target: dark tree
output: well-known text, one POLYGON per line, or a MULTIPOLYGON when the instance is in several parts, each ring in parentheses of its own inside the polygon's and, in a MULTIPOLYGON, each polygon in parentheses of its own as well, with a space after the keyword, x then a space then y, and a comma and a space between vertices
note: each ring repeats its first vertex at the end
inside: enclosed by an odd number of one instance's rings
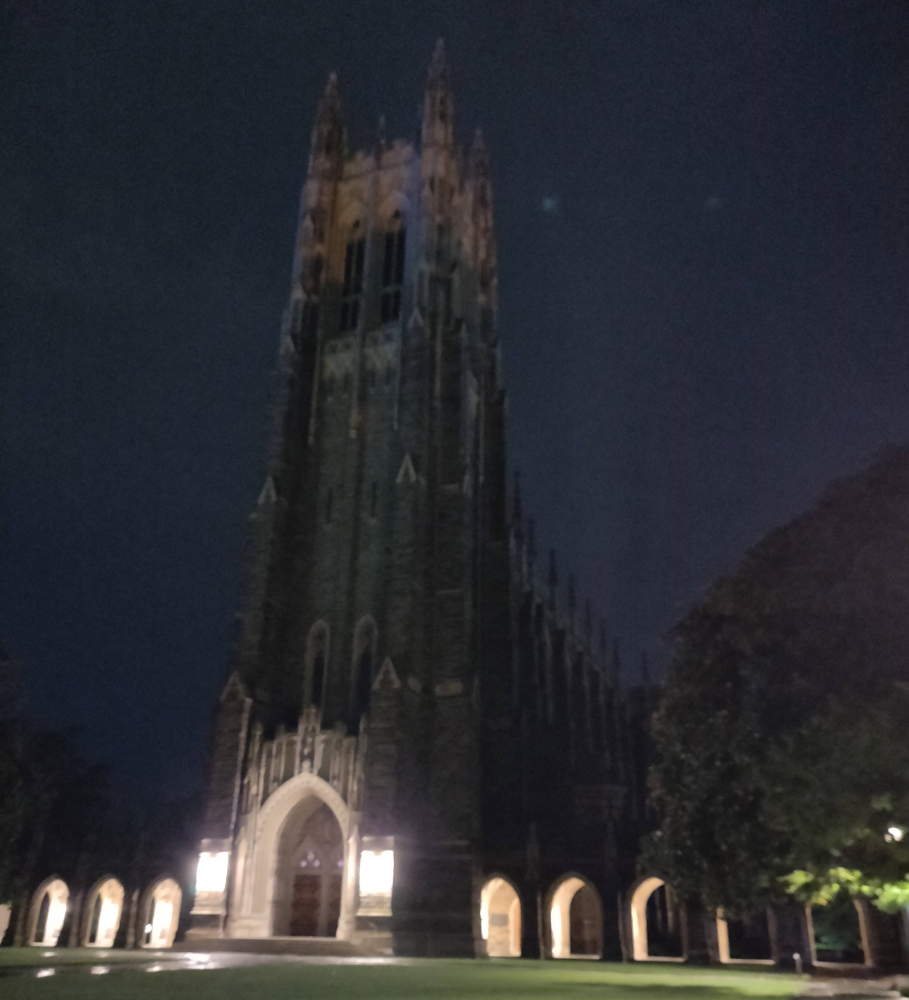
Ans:
POLYGON ((842 886, 875 897, 880 905, 893 906, 908 894, 909 850, 900 836, 909 825, 909 540, 909 447, 889 449, 868 471, 833 484, 813 509, 758 542, 735 572, 719 581, 675 628, 673 658, 663 701, 654 722, 658 758, 651 774, 653 798, 662 823, 645 850, 646 859, 684 892, 701 894, 708 903, 744 912, 789 888, 820 899, 842 886))

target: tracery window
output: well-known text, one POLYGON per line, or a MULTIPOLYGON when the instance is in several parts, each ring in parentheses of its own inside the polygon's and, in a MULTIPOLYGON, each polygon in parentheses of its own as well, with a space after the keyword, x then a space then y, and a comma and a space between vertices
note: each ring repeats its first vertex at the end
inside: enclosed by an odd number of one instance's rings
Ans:
POLYGON ((342 293, 340 326, 341 332, 353 331, 358 327, 363 286, 363 279, 365 255, 365 240, 360 231, 360 223, 356 222, 352 228, 351 235, 346 248, 342 293))
POLYGON ((406 231, 401 222, 400 212, 395 212, 392 219, 393 227, 385 236, 381 306, 381 320, 384 324, 400 317, 406 243, 406 231))

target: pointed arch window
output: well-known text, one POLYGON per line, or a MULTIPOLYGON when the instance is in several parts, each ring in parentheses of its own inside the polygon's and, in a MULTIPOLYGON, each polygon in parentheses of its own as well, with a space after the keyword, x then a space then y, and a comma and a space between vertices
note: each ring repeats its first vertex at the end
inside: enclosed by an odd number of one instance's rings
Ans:
POLYGON ((406 243, 406 231, 402 223, 400 211, 396 211, 391 221, 392 225, 385 237, 381 307, 381 322, 389 322, 400 317, 406 243))
POLYGON ((351 234, 346 248, 342 293, 340 326, 341 332, 354 331, 358 327, 363 286, 363 279, 365 256, 365 240, 361 232, 360 223, 356 221, 351 230, 351 234))
POLYGON ((354 639, 353 682, 352 697, 352 723, 356 728, 362 715, 368 711, 372 686, 375 672, 376 642, 376 626, 371 618, 363 618, 356 628, 354 639))
POLYGON ((319 621, 312 626, 307 639, 305 657, 304 696, 304 705, 322 706, 324 697, 329 641, 329 629, 327 623, 319 621))

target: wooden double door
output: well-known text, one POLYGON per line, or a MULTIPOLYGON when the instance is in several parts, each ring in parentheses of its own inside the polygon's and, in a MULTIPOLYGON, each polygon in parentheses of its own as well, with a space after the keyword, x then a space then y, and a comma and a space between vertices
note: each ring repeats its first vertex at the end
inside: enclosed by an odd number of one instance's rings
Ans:
POLYGON ((308 873, 294 875, 289 931, 290 936, 319 937, 332 937, 336 935, 340 913, 342 880, 340 874, 325 874, 308 873))

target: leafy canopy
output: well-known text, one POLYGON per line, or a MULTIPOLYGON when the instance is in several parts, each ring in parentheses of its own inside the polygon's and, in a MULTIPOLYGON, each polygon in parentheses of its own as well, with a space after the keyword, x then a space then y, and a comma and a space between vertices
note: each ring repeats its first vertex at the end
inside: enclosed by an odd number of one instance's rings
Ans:
POLYGON ((681 889, 734 912, 755 909, 784 890, 820 903, 842 889, 872 897, 881 908, 894 909, 909 900, 909 620, 909 448, 893 448, 864 473, 833 484, 815 507, 757 543, 734 573, 718 581, 673 630, 673 661, 654 727, 658 758, 651 775, 652 796, 663 820, 645 848, 645 860, 681 889))

